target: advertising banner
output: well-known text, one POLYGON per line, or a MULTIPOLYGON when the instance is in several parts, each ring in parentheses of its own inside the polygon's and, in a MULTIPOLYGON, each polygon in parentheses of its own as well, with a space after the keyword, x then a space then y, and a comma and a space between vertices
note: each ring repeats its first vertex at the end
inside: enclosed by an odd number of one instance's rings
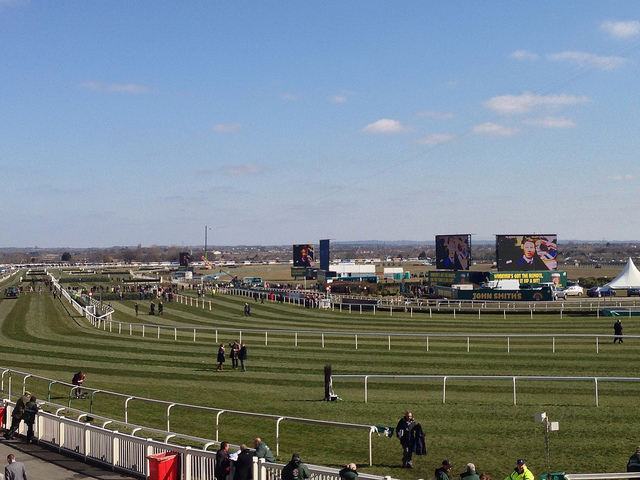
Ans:
POLYGON ((557 270, 557 255, 558 251, 556 234, 542 235, 533 234, 529 235, 496 235, 496 254, 498 271, 534 271, 557 270))

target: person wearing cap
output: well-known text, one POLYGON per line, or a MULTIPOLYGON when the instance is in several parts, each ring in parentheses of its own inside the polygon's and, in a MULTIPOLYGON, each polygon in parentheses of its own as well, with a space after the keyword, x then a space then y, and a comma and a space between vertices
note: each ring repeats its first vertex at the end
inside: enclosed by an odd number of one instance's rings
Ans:
POLYGON ((396 427, 396 435, 400 441, 403 451, 403 459, 402 457, 403 467, 409 468, 413 468, 412 464, 413 444, 413 430, 416 426, 416 422, 413 418, 412 412, 408 411, 404 415, 399 421, 396 427))
POLYGON ((359 478, 357 471, 356 472, 357 467, 355 463, 348 463, 344 468, 340 470, 339 475, 341 480, 358 480, 359 478))
POLYGON ((534 480, 534 476, 532 472, 527 468, 526 463, 524 459, 518 459, 517 464, 513 471, 510 475, 505 478, 505 480, 534 480))
POLYGON ((26 405, 29 401, 31 396, 30 392, 25 391, 23 395, 17 400, 14 408, 12 414, 12 423, 9 431, 5 432, 4 437, 6 439, 10 439, 14 436, 16 431, 17 431, 25 413, 26 405))
POLYGON ((292 456, 291 461, 282 469, 281 478, 283 480, 306 480, 310 478, 311 474, 308 468, 305 464, 301 462, 299 454, 295 453, 292 456))
POLYGON ((460 474, 461 480, 480 480, 480 476, 476 473, 476 469, 475 464, 472 463, 468 463, 466 467, 466 471, 464 473, 460 474))
POLYGON ((441 465, 443 465, 441 467, 435 470, 435 480, 450 480, 449 474, 452 468, 452 463, 448 460, 443 460, 441 465))
POLYGON ((639 472, 640 470, 640 446, 638 446, 635 453, 630 457, 627 466, 627 472, 639 472))

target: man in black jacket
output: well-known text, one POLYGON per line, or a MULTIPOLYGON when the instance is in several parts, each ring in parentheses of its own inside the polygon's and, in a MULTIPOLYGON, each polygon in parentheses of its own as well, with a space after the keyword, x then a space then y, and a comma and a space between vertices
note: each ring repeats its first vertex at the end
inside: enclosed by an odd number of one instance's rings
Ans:
POLYGON ((416 425, 411 412, 407 411, 404 417, 401 418, 396 427, 396 435, 399 439, 403 449, 403 467, 409 468, 413 468, 412 461, 413 446, 412 437, 412 432, 416 425))
POLYGON ((230 465, 231 465, 228 452, 229 448, 228 442, 222 442, 220 445, 220 449, 216 452, 215 465, 215 471, 214 473, 217 480, 228 480, 227 478, 230 472, 230 465))

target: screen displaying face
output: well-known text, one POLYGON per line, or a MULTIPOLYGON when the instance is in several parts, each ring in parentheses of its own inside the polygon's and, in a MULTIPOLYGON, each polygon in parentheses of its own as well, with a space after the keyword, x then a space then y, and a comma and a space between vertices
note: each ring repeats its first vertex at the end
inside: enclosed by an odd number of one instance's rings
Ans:
POLYGON ((465 270, 469 270, 470 244, 470 235, 440 235, 436 237, 436 264, 438 269, 465 270))
POLYGON ((553 270, 557 270, 557 256, 558 252, 557 241, 557 235, 553 234, 545 235, 532 234, 530 235, 500 235, 496 236, 496 245, 497 265, 499 271, 553 270))
POLYGON ((293 246, 293 262, 294 266, 302 266, 313 267, 315 262, 314 257, 314 249, 312 244, 300 244, 293 246))

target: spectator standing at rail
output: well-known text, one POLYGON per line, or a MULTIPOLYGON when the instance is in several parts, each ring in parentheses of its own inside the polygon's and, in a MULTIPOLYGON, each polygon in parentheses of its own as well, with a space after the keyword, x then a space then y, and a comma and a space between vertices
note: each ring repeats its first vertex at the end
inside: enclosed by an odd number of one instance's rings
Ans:
POLYGON ((436 469, 435 472, 435 480, 450 480, 450 478, 449 474, 452 468, 452 463, 448 460, 443 460, 440 468, 436 469))
POLYGON ((613 341, 614 345, 617 341, 619 343, 623 343, 623 337, 622 339, 623 333, 623 327, 621 319, 618 319, 615 323, 613 327, 614 329, 614 333, 616 336, 613 341))
POLYGON ((223 365, 225 362, 225 347, 224 343, 221 343, 218 351, 217 358, 218 364, 219 364, 216 370, 217 371, 222 371, 223 369, 223 365))
POLYGON ((505 478, 505 480, 534 480, 534 476, 532 472, 527 468, 526 463, 524 459, 518 459, 517 464, 513 471, 510 475, 505 478))
POLYGON ((276 458, 271 451, 267 444, 261 440, 262 439, 258 437, 254 439, 254 446, 256 450, 255 454, 257 458, 263 458, 269 462, 275 462, 276 458))
POLYGON ((400 441, 403 451, 402 466, 405 468, 413 468, 412 462, 413 446, 412 434, 416 424, 415 420, 413 418, 412 412, 407 411, 404 417, 401 418, 396 427, 396 435, 400 441))
POLYGON ((230 472, 231 461, 230 460, 228 451, 229 449, 229 443, 225 441, 220 444, 220 449, 216 452, 215 465, 215 469, 214 474, 217 480, 228 480, 227 478, 230 472))
POLYGON ((31 396, 29 391, 25 391, 23 395, 17 400, 14 408, 12 414, 12 421, 10 429, 4 434, 4 439, 12 439, 18 429, 21 422, 25 412, 26 406, 31 396))
POLYGON ((242 372, 246 372, 246 364, 245 364, 247 357, 247 349, 244 342, 241 342, 240 347, 238 354, 238 359, 240 360, 241 366, 241 370, 242 372))
POLYGON ((480 476, 476 473, 476 469, 475 464, 472 463, 468 463, 466 467, 466 471, 464 473, 460 474, 461 480, 480 480, 480 476))
POLYGON ((77 387, 75 391, 75 398, 81 398, 85 395, 84 394, 81 388, 83 384, 83 382, 86 376, 83 372, 84 371, 78 371, 74 376, 72 380, 72 385, 76 386, 77 387))
POLYGON ((358 474, 356 470, 357 467, 355 463, 350 463, 340 470, 339 475, 341 480, 358 480, 359 478, 358 474))
POLYGON ((281 480, 305 480, 309 479, 311 475, 309 469, 305 464, 301 462, 299 454, 294 453, 289 463, 283 467, 281 475, 281 480))
POLYGON ((252 480, 252 474, 253 460, 254 454, 247 446, 243 444, 240 449, 240 453, 238 454, 237 458, 234 463, 234 468, 235 470, 233 480, 252 480))
POLYGON ((5 480, 27 480, 27 476, 25 468, 24 463, 17 461, 14 454, 9 454, 7 457, 7 462, 8 464, 5 468, 5 474, 4 476, 5 480))
POLYGON ((25 406, 25 411, 23 417, 24 422, 27 426, 27 431, 26 442, 31 443, 35 439, 34 432, 34 425, 37 413, 40 409, 37 403, 37 399, 35 396, 31 396, 29 400, 25 406))

